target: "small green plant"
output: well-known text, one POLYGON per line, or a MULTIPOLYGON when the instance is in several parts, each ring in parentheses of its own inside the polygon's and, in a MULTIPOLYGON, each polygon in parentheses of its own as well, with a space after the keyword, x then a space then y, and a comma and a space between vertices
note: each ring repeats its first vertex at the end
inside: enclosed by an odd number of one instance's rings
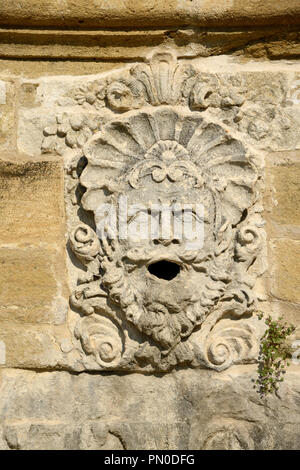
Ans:
MULTIPOLYGON (((264 319, 267 328, 261 339, 261 344, 259 356, 258 375, 258 379, 255 381, 258 392, 262 397, 278 391, 280 382, 284 380, 283 376, 286 372, 285 368, 290 365, 288 360, 291 356, 291 349, 286 342, 287 338, 295 331, 296 327, 292 324, 288 325, 281 316, 278 320, 271 319, 273 318, 270 316, 264 319)), ((259 313, 258 317, 261 321, 264 317, 263 313, 259 313)))

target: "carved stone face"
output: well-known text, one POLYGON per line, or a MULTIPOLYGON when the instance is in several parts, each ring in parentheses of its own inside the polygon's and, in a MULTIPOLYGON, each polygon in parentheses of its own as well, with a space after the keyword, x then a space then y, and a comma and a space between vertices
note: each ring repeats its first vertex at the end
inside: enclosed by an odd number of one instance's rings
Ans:
MULTIPOLYGON (((219 328, 224 317, 239 317, 250 311, 254 303, 250 288, 252 280, 249 274, 256 259, 261 240, 257 227, 260 219, 256 212, 256 193, 257 171, 253 156, 242 142, 222 125, 204 119, 200 112, 192 112, 181 106, 159 106, 128 112, 119 119, 113 120, 90 139, 83 150, 87 164, 80 177, 80 184, 87 189, 81 200, 82 208, 93 213, 97 232, 84 225, 77 227, 71 237, 71 246, 77 256, 87 267, 87 275, 72 296, 72 303, 90 317, 88 322, 82 321, 76 332, 88 354, 93 353, 100 367, 131 369, 145 368, 167 370, 176 365, 206 366, 222 369, 235 359, 237 340, 217 344, 211 331, 221 331, 221 335, 232 335, 231 329, 219 328), (112 322, 112 355, 106 343, 100 359, 98 346, 89 338, 107 331, 108 317, 112 322), (107 203, 116 210, 115 231, 113 236, 109 223, 98 207, 107 203), (184 216, 200 224, 202 231, 186 232, 183 224, 184 216), (104 331, 100 329, 101 315, 105 317, 104 331), (181 221, 181 233, 175 224, 174 220, 181 221), (166 221, 169 217, 170 222, 166 235, 166 221)), ((243 338, 253 334, 250 327, 243 338)), ((237 349, 242 352, 242 344, 237 349)))
POLYGON ((215 208, 213 196, 205 188, 197 189, 176 185, 173 181, 168 187, 161 188, 159 184, 151 182, 151 188, 130 189, 127 194, 127 200, 128 208, 142 200, 144 208, 135 212, 133 216, 128 217, 128 239, 119 241, 119 261, 127 280, 127 290, 121 293, 121 296, 127 295, 129 288, 133 294, 139 313, 133 319, 133 323, 144 333, 152 338, 162 349, 167 351, 182 339, 190 335, 196 324, 200 324, 205 317, 205 309, 198 308, 197 321, 191 311, 191 306, 200 300, 206 290, 205 285, 206 281, 209 276, 208 266, 212 263, 208 256, 213 247, 213 239, 215 216, 215 208), (196 231, 187 238, 184 230, 182 208, 188 206, 192 210, 185 216, 190 218, 195 229, 195 223, 199 215, 196 210, 196 200, 204 207, 204 219, 197 221, 203 229, 203 246, 195 251, 190 245, 198 241, 196 231), (167 219, 170 223, 168 233, 164 233, 164 223, 167 219), (181 233, 175 233, 176 222, 181 229, 181 233), (155 233, 151 233, 151 227, 155 229, 155 233), (138 236, 148 234, 148 238, 138 236))

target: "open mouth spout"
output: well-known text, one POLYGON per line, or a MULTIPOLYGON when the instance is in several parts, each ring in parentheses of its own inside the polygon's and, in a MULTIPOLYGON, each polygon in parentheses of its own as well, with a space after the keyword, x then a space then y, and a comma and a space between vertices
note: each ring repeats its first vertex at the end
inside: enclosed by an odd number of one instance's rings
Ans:
POLYGON ((161 279, 169 281, 173 279, 178 276, 181 270, 181 269, 180 265, 172 261, 166 260, 159 260, 148 265, 148 272, 159 279, 161 279))

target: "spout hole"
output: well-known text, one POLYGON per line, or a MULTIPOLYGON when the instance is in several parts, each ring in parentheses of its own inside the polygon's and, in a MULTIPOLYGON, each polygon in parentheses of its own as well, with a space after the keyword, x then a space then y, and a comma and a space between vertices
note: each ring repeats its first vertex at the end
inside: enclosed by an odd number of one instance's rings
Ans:
POLYGON ((148 272, 160 279, 168 280, 172 280, 173 279, 178 275, 180 271, 180 267, 178 264, 168 261, 163 260, 152 264, 148 266, 148 272))

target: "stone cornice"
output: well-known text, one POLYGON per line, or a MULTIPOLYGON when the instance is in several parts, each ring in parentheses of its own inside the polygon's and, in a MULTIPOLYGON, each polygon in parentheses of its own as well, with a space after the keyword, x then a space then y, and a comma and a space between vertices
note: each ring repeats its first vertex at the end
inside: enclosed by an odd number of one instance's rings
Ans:
POLYGON ((94 29, 117 28, 126 28, 130 29, 151 27, 158 28, 174 26, 221 27, 234 27, 287 25, 300 24, 300 0, 288 0, 284 2, 276 2, 270 0, 167 0, 158 2, 157 0, 45 0, 2 0, 0 8, 0 27, 44 27, 60 29, 81 29, 90 28, 94 29))
POLYGON ((177 28, 122 31, 102 30, 63 30, 27 28, 0 28, 0 59, 49 60, 113 61, 134 60, 142 60, 155 47, 162 46, 176 49, 178 58, 185 57, 204 57, 227 54, 243 55, 247 57, 275 59, 287 58, 292 59, 298 58, 300 54, 300 34, 296 25, 272 27, 206 31, 201 28, 177 28))

